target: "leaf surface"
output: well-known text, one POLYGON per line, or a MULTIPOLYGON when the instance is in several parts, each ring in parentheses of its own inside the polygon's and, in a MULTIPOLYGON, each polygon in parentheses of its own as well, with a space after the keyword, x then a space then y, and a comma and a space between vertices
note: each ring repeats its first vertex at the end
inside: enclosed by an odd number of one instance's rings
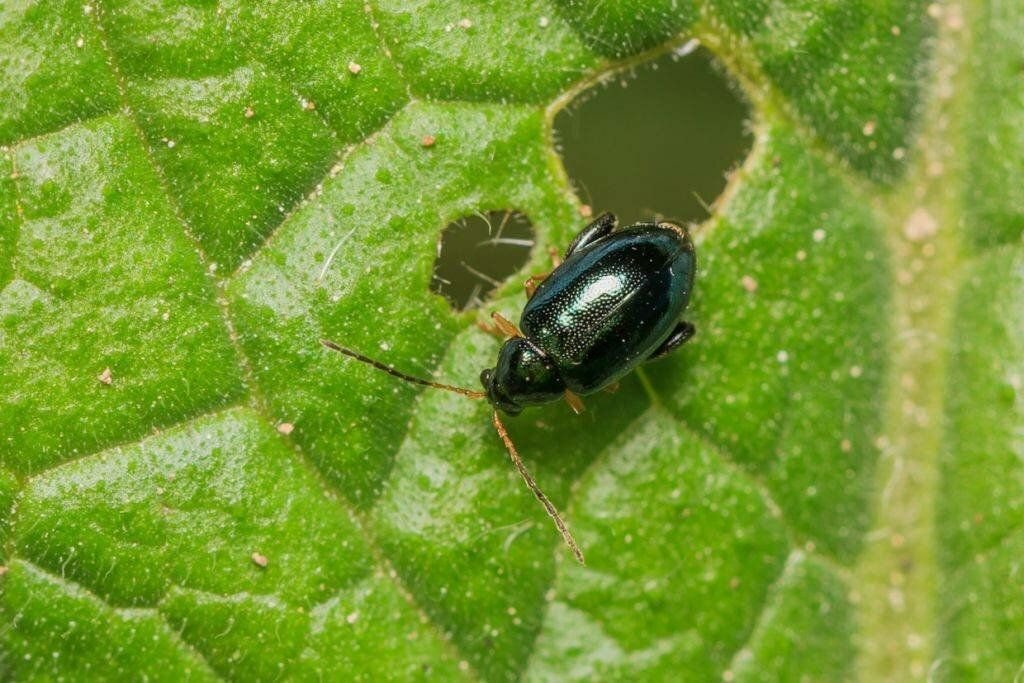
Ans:
POLYGON ((1024 502, 1024 339, 1023 12, 1011 2, 927 6, 919 0, 865 2, 597 1, 158 2, 11 2, 0 9, 0 623, 0 673, 15 680, 73 676, 226 679, 318 678, 540 680, 813 680, 1013 679, 1024 656, 1020 552, 1024 502), (550 267, 547 247, 563 248, 581 227, 580 204, 558 158, 551 128, 555 111, 586 85, 695 37, 716 53, 752 103, 754 147, 697 233, 702 269, 689 313, 700 333, 684 350, 627 378, 617 393, 590 397, 580 418, 561 405, 527 412, 508 426, 538 481, 567 516, 589 560, 577 567, 514 471, 481 403, 405 384, 324 350, 317 339, 334 338, 409 372, 473 387, 499 344, 429 289, 439 233, 448 223, 478 212, 513 209, 529 217, 537 237, 529 263, 487 305, 513 318, 526 299, 517 283, 550 267))

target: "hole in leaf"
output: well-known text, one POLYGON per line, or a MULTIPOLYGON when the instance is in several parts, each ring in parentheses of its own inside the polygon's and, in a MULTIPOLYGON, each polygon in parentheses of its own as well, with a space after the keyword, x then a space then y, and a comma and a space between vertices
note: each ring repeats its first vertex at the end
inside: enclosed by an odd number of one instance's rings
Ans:
POLYGON ((445 297, 456 310, 463 310, 481 306, 488 296, 506 279, 525 265, 534 242, 534 232, 529 219, 521 213, 509 210, 468 215, 451 223, 441 233, 430 289, 445 297))
POLYGON ((727 171, 737 166, 750 151, 753 138, 746 125, 751 110, 709 51, 700 48, 687 53, 680 49, 608 80, 604 85, 589 89, 555 117, 555 135, 566 168, 582 198, 593 207, 594 212, 614 211, 623 224, 662 217, 684 222, 698 222, 708 218, 707 208, 725 188, 727 171))

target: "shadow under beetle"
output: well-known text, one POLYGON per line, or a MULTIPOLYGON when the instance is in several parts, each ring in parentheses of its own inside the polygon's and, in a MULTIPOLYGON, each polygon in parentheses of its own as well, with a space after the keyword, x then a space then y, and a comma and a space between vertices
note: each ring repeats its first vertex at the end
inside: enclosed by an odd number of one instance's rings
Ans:
POLYGON ((519 327, 493 312, 493 324, 483 327, 506 337, 494 368, 481 371, 482 391, 448 385, 408 375, 355 351, 323 339, 321 344, 408 382, 453 392, 475 399, 486 399, 493 407, 492 422, 520 475, 550 516, 577 560, 583 564, 583 555, 558 512, 527 471, 499 415, 499 411, 515 417, 524 407, 565 399, 577 414, 584 409, 579 397, 613 386, 619 379, 643 363, 668 354, 694 336, 695 327, 679 318, 689 302, 696 269, 696 253, 687 229, 669 222, 639 223, 618 230, 616 216, 605 212, 585 228, 567 248, 564 259, 549 275, 531 278, 526 283, 529 299, 521 314, 519 327))

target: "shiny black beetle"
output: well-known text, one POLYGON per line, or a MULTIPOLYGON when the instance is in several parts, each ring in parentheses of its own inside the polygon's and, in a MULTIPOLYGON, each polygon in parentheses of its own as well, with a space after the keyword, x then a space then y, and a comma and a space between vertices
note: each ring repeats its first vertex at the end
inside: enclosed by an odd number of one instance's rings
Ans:
POLYGON ((585 228, 566 249, 565 259, 535 287, 533 277, 527 282, 528 302, 521 315, 519 328, 498 314, 491 314, 495 324, 489 328, 508 337, 499 351, 496 367, 481 372, 483 392, 434 382, 402 373, 380 362, 324 339, 322 344, 404 380, 485 400, 493 405, 492 421, 521 476, 547 511, 580 563, 584 557, 557 511, 526 470, 500 418, 499 411, 515 416, 526 406, 546 403, 565 398, 576 412, 582 411, 580 397, 610 386, 641 364, 673 351, 694 335, 695 327, 680 318, 690 299, 696 268, 695 250, 687 229, 669 222, 639 223, 618 230, 616 216, 605 212, 585 228))

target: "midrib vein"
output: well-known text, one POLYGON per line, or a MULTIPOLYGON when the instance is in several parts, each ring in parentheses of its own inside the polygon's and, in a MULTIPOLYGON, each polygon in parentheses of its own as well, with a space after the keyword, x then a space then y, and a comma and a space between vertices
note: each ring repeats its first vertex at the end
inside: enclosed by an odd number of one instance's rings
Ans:
POLYGON ((876 213, 885 225, 891 258, 892 290, 890 328, 890 364, 879 439, 880 454, 871 504, 872 522, 864 550, 854 570, 858 656, 856 675, 862 681, 899 680, 926 681, 935 656, 936 624, 936 561, 935 510, 940 488, 939 461, 942 443, 944 397, 947 390, 950 334, 961 273, 966 257, 956 235, 961 211, 957 162, 962 145, 957 136, 959 115, 948 95, 962 92, 961 56, 966 54, 966 30, 952 28, 940 19, 932 58, 933 64, 921 135, 915 146, 915 160, 902 184, 876 203, 876 213), (926 227, 934 220, 935 232, 925 237, 915 231, 926 227))

